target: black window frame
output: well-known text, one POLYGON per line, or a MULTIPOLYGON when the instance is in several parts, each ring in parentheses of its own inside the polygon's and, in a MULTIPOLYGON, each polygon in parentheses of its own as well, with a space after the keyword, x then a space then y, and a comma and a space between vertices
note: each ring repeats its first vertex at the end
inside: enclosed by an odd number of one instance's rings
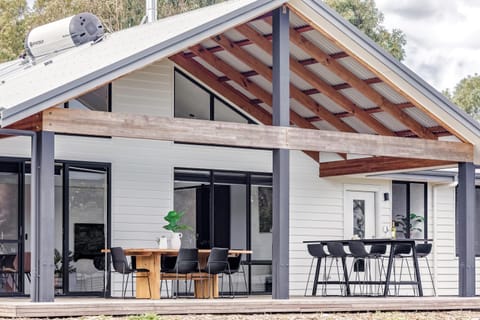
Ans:
MULTIPOLYGON (((396 180, 392 181, 392 188, 393 184, 397 184, 406 185, 406 202, 407 214, 411 213, 410 185, 413 184, 420 184, 424 186, 424 211, 423 234, 423 239, 428 239, 428 218, 429 214, 428 209, 428 183, 419 181, 399 181, 396 180)), ((410 219, 407 219, 406 231, 405 238, 410 239, 410 227, 411 229, 410 219)), ((392 221, 395 221, 395 217, 394 217, 392 212, 392 221)), ((392 195, 392 202, 393 200, 393 193, 392 195)), ((392 209, 393 211, 393 203, 392 205, 392 209)))
MULTIPOLYGON (((219 96, 210 90, 205 86, 194 79, 189 75, 181 70, 175 67, 174 70, 174 97, 177 91, 177 85, 175 79, 175 74, 177 73, 181 75, 208 94, 210 98, 209 100, 210 116, 209 121, 215 121, 215 99, 219 101, 246 120, 248 124, 258 124, 258 123, 245 114, 241 112, 236 108, 219 96)), ((175 117, 176 111, 175 97, 174 100, 174 115, 175 117)))

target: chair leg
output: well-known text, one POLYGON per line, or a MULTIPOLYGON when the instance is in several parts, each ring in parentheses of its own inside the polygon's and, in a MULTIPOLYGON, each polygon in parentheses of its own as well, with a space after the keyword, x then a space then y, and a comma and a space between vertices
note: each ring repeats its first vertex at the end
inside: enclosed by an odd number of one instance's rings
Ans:
POLYGON ((247 283, 245 269, 244 270, 244 265, 242 264, 241 266, 242 270, 243 278, 245 286, 246 294, 248 295, 249 292, 247 283))
MULTIPOLYGON (((310 267, 308 275, 305 289, 304 296, 307 296, 308 285, 309 283, 312 269, 315 258, 312 258, 310 267)), ((315 284, 314 285, 315 287, 315 284)))
POLYGON ((431 278, 432 286, 434 292, 434 296, 437 296, 436 291, 435 285, 432 273, 431 274, 431 270, 429 264, 428 259, 426 256, 425 259, 427 266, 430 277, 431 278))

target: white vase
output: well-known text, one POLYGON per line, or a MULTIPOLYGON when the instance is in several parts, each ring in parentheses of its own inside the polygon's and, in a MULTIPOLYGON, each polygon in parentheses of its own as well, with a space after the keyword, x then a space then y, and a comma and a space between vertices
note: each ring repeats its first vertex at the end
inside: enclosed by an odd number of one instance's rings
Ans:
POLYGON ((166 236, 161 236, 159 240, 158 245, 159 249, 167 249, 168 247, 168 245, 166 236))
POLYGON ((173 232, 170 241, 170 248, 172 249, 176 249, 176 250, 180 249, 181 245, 181 239, 183 235, 181 234, 183 233, 173 232))

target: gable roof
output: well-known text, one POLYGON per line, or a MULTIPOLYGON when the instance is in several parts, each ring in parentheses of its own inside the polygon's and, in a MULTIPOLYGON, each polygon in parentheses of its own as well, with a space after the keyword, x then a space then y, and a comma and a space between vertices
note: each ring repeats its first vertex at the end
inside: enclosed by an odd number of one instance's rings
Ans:
MULTIPOLYGON (((158 60, 180 53, 192 57, 192 53, 187 49, 200 43, 207 51, 211 49, 211 37, 228 33, 239 42, 249 43, 230 30, 241 24, 252 26, 265 37, 271 28, 255 24, 252 20, 286 3, 294 13, 292 25, 302 28, 302 21, 311 26, 317 34, 308 35, 310 40, 333 50, 345 50, 345 56, 341 62, 349 72, 357 73, 360 80, 368 82, 368 75, 377 74, 381 83, 370 85, 386 99, 396 100, 399 106, 411 101, 415 102, 405 113, 415 121, 430 129, 437 127, 449 134, 453 133, 461 139, 480 146, 480 126, 476 121, 446 99, 432 87, 387 53, 375 43, 319 0, 231 0, 219 4, 163 19, 153 23, 135 27, 110 34, 96 44, 89 43, 58 53, 39 62, 35 65, 26 67, 18 62, 0 65, 0 95, 1 123, 3 127, 84 93, 158 60), (396 97, 394 92, 401 92, 400 98, 396 97), (10 71, 11 66, 16 66, 16 70, 10 71)), ((366 103, 357 110, 371 114, 372 121, 379 123, 395 134, 405 130, 407 136, 411 136, 411 131, 381 108, 372 108, 370 100, 358 96, 358 90, 345 87, 340 90, 342 95, 360 99, 355 104, 366 103)), ((373 132, 370 128, 355 119, 356 111, 345 115, 338 112, 339 106, 324 97, 315 97, 313 92, 314 103, 325 104, 325 108, 357 132, 373 132)), ((292 101, 292 106, 302 123, 316 121, 308 119, 311 112, 300 107, 297 102, 292 101)), ((335 79, 327 79, 328 72, 309 69, 332 86, 337 85, 335 79)), ((257 47, 249 51, 259 60, 268 61, 270 56, 259 53, 261 49, 257 47)), ((336 130, 327 121, 320 120, 313 127, 336 130)), ((226 53, 220 56, 232 65, 238 60, 226 53)), ((305 81, 297 77, 292 77, 292 82, 301 89, 305 81)), ((298 59, 306 53, 292 47, 292 55, 298 59)), ((266 85, 258 79, 248 78, 264 89, 266 85)), ((216 70, 215 74, 228 80, 228 76, 216 70)), ((209 65, 197 56, 195 61, 209 65)), ((216 68, 210 64, 209 71, 216 68)), ((241 94, 243 88, 236 88, 241 94)), ((268 108, 259 103, 262 108, 268 108)), ((243 92, 248 97, 248 92, 243 92)))
POLYGON ((172 54, 179 50, 255 17, 266 13, 283 4, 286 0, 231 0, 226 2, 158 20, 154 23, 141 25, 107 35, 104 40, 94 44, 87 43, 58 54, 40 63, 0 77, 0 95, 1 123, 3 127, 79 95, 96 87, 172 54))

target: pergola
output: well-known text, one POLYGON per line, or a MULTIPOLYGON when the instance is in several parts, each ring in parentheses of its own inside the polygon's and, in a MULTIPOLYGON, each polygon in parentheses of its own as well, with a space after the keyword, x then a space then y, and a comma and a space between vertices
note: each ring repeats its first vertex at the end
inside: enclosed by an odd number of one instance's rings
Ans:
MULTIPOLYGON (((238 14, 230 25, 223 16, 224 29, 219 33, 205 29, 201 35, 178 42, 165 56, 182 69, 256 119, 260 125, 220 122, 139 115, 62 109, 53 107, 58 103, 91 90, 136 69, 129 68, 124 73, 106 69, 103 75, 89 78, 58 95, 55 105, 51 99, 40 111, 7 124, 10 129, 38 131, 36 150, 40 172, 53 173, 54 133, 61 133, 173 141, 213 145, 268 149, 273 150, 273 298, 288 298, 289 250, 288 240, 289 218, 289 150, 301 150, 318 163, 321 177, 445 166, 459 165, 458 222, 461 232, 459 295, 465 296, 475 295, 475 263, 473 219, 475 206, 474 177, 478 136, 466 127, 473 125, 444 106, 449 104, 412 74, 321 3, 308 0, 287 1, 256 1, 258 7, 238 14), (329 162, 320 159, 319 152, 333 153, 329 162)), ((45 238, 52 227, 36 224, 35 241, 43 243, 34 258, 32 292, 41 292, 34 301, 53 301, 53 267, 49 261, 53 248, 45 238)), ((53 179, 46 174, 39 174, 35 188, 40 203, 33 209, 40 222, 53 218, 53 179)), ((145 64, 160 58, 151 52, 145 64)))

